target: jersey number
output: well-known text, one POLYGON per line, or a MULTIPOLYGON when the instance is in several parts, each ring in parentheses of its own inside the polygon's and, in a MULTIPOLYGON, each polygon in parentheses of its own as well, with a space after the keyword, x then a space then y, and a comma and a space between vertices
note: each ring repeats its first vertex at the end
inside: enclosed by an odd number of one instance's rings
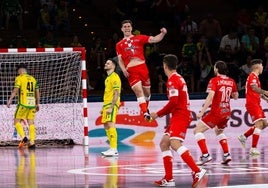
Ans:
POLYGON ((33 86, 33 82, 27 82, 27 89, 29 92, 33 92, 34 90, 33 86))
POLYGON ((232 88, 230 87, 222 86, 220 89, 220 90, 222 93, 221 102, 229 102, 230 100, 230 94, 231 96, 232 88))

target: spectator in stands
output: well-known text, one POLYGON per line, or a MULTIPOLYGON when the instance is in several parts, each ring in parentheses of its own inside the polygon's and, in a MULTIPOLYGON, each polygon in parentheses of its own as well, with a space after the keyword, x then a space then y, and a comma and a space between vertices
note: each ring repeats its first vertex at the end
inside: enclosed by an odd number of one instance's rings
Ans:
POLYGON ((47 48, 60 47, 60 43, 59 41, 55 39, 53 32, 54 31, 48 31, 46 35, 46 36, 41 38, 38 44, 38 48, 39 47, 47 48))
POLYGON ((264 44, 264 52, 265 58, 264 65, 264 69, 260 79, 261 79, 262 84, 264 89, 268 90, 268 78, 267 80, 268 76, 268 35, 265 39, 264 44))
POLYGON ((187 35, 190 34, 193 36, 193 40, 196 42, 197 41, 198 33, 198 26, 196 22, 194 20, 193 22, 192 16, 188 15, 186 19, 186 20, 183 21, 181 25, 180 30, 182 37, 182 42, 187 41, 185 40, 187 35))
POLYGON ((248 54, 246 59, 246 63, 241 66, 240 67, 240 90, 245 89, 245 86, 246 80, 251 71, 251 64, 252 56, 249 54, 248 54))
POLYGON ((61 36, 62 35, 69 35, 71 34, 71 30, 69 16, 68 7, 68 3, 65 1, 63 1, 61 0, 58 6, 56 13, 55 33, 57 38, 61 36))
POLYGON ((219 50, 222 51, 224 51, 226 45, 230 45, 231 49, 231 53, 236 57, 238 54, 240 50, 240 42, 236 32, 235 28, 231 28, 229 31, 229 33, 225 35, 221 38, 220 46, 219 50))
POLYGON ((9 28, 9 24, 11 16, 12 17, 16 17, 18 21, 19 26, 19 30, 22 31, 23 29, 23 11, 20 3, 19 0, 2 0, 1 7, 1 11, 3 14, 5 18, 5 26, 7 31, 9 28))
POLYGON ((259 5, 257 9, 254 13, 254 20, 253 18, 252 24, 255 29, 256 33, 260 34, 259 35, 258 37, 262 39, 263 40, 264 40, 266 32, 268 28, 268 24, 267 19, 268 21, 268 15, 266 11, 264 11, 264 7, 261 5, 259 5))
POLYGON ((222 36, 222 31, 220 23, 217 19, 216 20, 212 14, 208 14, 207 17, 202 20, 201 19, 199 31, 201 35, 205 35, 206 36, 208 48, 210 49, 213 54, 217 52, 219 48, 220 42, 220 40, 222 36))
POLYGON ((120 41, 120 38, 117 32, 113 32, 115 33, 112 33, 112 35, 107 41, 107 48, 106 52, 107 58, 111 58, 116 57, 117 53, 116 55, 116 48, 115 50, 116 43, 120 41))
POLYGON ((213 66, 211 62, 212 61, 209 61, 207 56, 203 56, 201 59, 200 64, 200 76, 197 88, 199 92, 205 92, 206 90, 207 85, 209 81, 213 76, 213 66))
POLYGON ((162 27, 167 25, 168 22, 169 24, 172 17, 172 10, 173 8, 171 3, 167 0, 153 0, 151 7, 152 8, 154 12, 154 16, 155 20, 159 24, 158 26, 162 27))
POLYGON ((9 45, 10 48, 26 48, 30 47, 29 44, 29 42, 26 38, 21 35, 17 35, 11 42, 9 45))
POLYGON ((181 27, 181 24, 183 20, 185 20, 186 17, 190 10, 189 9, 189 0, 168 0, 172 7, 173 11, 173 15, 175 23, 175 26, 179 28, 181 27))
POLYGON ((185 57, 189 59, 192 59, 192 56, 197 54, 197 46, 193 41, 193 36, 190 34, 188 34, 186 39, 186 43, 184 44, 183 44, 181 53, 182 57, 185 57))
POLYGON ((81 44, 77 35, 74 35, 70 44, 71 47, 82 47, 82 44, 81 44))
POLYGON ((97 36, 95 40, 94 39, 93 44, 90 49, 90 62, 95 64, 96 65, 97 65, 96 69, 101 69, 102 66, 103 68, 103 64, 105 61, 106 56, 105 55, 105 47, 101 37, 99 36, 97 36))
POLYGON ((251 16, 250 14, 246 8, 240 8, 242 9, 238 10, 235 17, 236 20, 238 35, 240 39, 246 32, 248 27, 249 28, 250 27, 252 19, 251 20, 251 16))
POLYGON ((206 39, 204 35, 202 36, 201 36, 197 45, 198 49, 198 62, 199 62, 196 73, 195 72, 194 76, 197 77, 197 91, 202 92, 204 92, 205 91, 209 80, 213 75, 213 67, 212 60, 209 49, 208 48, 206 45, 206 39))
POLYGON ((245 51, 243 52, 245 53, 249 53, 254 56, 255 55, 256 55, 259 49, 260 42, 259 37, 258 38, 255 34, 255 29, 251 27, 252 28, 249 28, 245 35, 242 36, 241 43, 241 50, 245 51))
POLYGON ((116 2, 116 6, 115 15, 116 19, 120 21, 122 20, 129 19, 135 20, 137 16, 138 11, 136 3, 136 0, 117 0, 116 2))
POLYGON ((188 87, 189 92, 193 92, 195 87, 193 69, 193 65, 191 60, 192 56, 191 58, 185 57, 183 57, 181 62, 178 66, 177 71, 180 75, 182 75, 185 80, 186 84, 188 87))
POLYGON ((40 29, 41 35, 42 36, 44 36, 46 32, 50 31, 48 30, 53 30, 54 28, 54 27, 51 23, 51 16, 49 11, 48 6, 47 4, 43 4, 42 7, 41 11, 40 9, 40 14, 38 20, 38 28, 40 29))
POLYGON ((239 76, 240 72, 239 67, 239 63, 236 58, 234 54, 233 55, 231 47, 230 45, 226 45, 223 51, 220 51, 218 59, 226 62, 226 63, 228 67, 228 73, 227 75, 235 80, 237 84, 239 81, 239 76))

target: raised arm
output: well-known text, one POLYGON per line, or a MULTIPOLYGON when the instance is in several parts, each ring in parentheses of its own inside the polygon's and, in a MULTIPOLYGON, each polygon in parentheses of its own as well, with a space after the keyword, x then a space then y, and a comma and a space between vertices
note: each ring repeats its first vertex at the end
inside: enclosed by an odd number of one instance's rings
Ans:
POLYGON ((159 34, 155 36, 151 36, 149 39, 149 43, 157 43, 161 41, 167 33, 167 32, 166 28, 162 28, 161 27, 160 32, 159 34))

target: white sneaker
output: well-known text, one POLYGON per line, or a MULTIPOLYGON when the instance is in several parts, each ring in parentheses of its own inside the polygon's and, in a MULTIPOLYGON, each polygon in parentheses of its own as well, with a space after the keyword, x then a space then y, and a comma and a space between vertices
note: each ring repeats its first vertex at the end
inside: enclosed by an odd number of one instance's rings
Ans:
POLYGON ((167 180, 164 178, 158 181, 155 181, 154 184, 155 186, 162 187, 175 187, 175 181, 173 179, 169 180, 167 180))
POLYGON ((256 148, 251 148, 249 152, 250 155, 253 156, 259 156, 260 155, 260 151, 256 148))
POLYGON ((102 155, 107 157, 118 156, 118 152, 117 149, 112 149, 112 148, 108 150, 100 153, 102 154, 102 155))
POLYGON ((211 161, 212 159, 212 158, 209 154, 206 156, 202 155, 197 163, 197 165, 202 165, 211 161))
POLYGON ((206 173, 206 170, 205 169, 201 169, 201 171, 197 173, 193 172, 192 174, 193 178, 193 182, 192 186, 193 188, 197 187, 198 183, 199 183, 206 173))
POLYGON ((231 156, 229 152, 228 155, 224 156, 223 154, 223 162, 222 160, 221 164, 226 165, 231 161, 231 156))
POLYGON ((243 135, 238 136, 238 140, 239 140, 243 147, 244 149, 246 146, 246 142, 247 138, 242 134, 243 135))

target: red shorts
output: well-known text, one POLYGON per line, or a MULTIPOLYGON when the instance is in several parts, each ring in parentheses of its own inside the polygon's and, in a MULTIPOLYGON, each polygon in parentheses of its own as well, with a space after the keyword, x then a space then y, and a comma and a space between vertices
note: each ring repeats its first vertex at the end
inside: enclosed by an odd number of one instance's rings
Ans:
POLYGON ((179 115, 175 117, 171 117, 170 122, 165 131, 165 134, 167 134, 171 137, 169 138, 176 138, 182 141, 184 141, 184 140, 186 136, 187 130, 190 124, 191 120, 190 114, 188 118, 186 118, 188 117, 183 115, 179 115))
POLYGON ((254 123, 258 120, 261 119, 265 119, 266 117, 262 108, 260 105, 255 105, 257 106, 246 106, 246 108, 251 117, 253 123, 254 123))
POLYGON ((151 86, 150 81, 149 72, 146 64, 144 63, 133 67, 129 67, 127 70, 129 74, 128 81, 131 87, 135 85, 137 83, 141 81, 142 85, 142 86, 146 87, 150 87, 151 86))
POLYGON ((217 126, 218 129, 223 129, 227 127, 227 123, 230 117, 230 115, 229 114, 225 115, 223 115, 219 116, 209 112, 209 113, 204 116, 201 121, 207 126, 211 128, 213 128, 217 126))

